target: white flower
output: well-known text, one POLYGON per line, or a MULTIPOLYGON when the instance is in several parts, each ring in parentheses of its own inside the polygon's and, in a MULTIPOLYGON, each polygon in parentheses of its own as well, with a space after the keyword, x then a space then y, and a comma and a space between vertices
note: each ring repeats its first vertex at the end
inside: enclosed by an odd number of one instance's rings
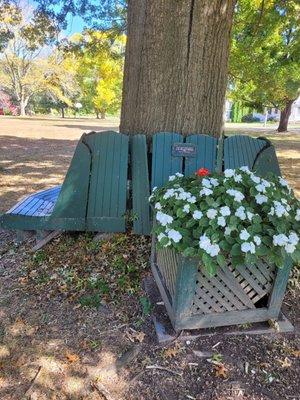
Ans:
POLYGON ((295 219, 296 221, 300 221, 300 209, 297 209, 295 219))
POLYGON ((190 211, 190 206, 191 205, 188 204, 184 205, 183 210, 185 213, 189 213, 190 211))
POLYGON ((264 186, 268 188, 271 187, 271 183, 268 181, 264 179, 262 179, 261 182, 264 186))
POLYGON ((215 187, 219 186, 219 184, 218 180, 214 178, 210 178, 210 180, 211 184, 215 187))
POLYGON ((279 234, 277 235, 273 235, 273 244, 276 246, 286 246, 284 245, 288 244, 288 237, 284 234, 279 234))
POLYGON ((243 166, 239 168, 239 169, 248 174, 251 174, 251 171, 250 171, 248 166, 243 166))
POLYGON ((249 253, 254 254, 255 254, 255 244, 252 242, 245 242, 243 243, 242 243, 241 247, 241 251, 245 253, 251 252, 249 253))
POLYGON ((208 209, 207 213, 206 214, 209 219, 213 219, 215 218, 217 214, 217 210, 213 209, 208 209))
POLYGON ((255 196, 255 197, 257 204, 262 204, 267 202, 268 200, 267 196, 259 194, 255 196))
POLYGON ((233 197, 235 201, 240 202, 245 198, 243 194, 239 191, 234 189, 230 189, 226 190, 226 193, 233 197))
POLYGON ((226 169, 224 172, 224 176, 227 178, 233 177, 235 174, 235 170, 233 169, 226 169))
POLYGON ((243 178, 242 179, 242 175, 239 174, 234 176, 234 181, 238 183, 242 182, 243 178))
POLYGON ((225 235, 229 236, 231 234, 232 230, 230 227, 226 227, 224 232, 225 234, 225 235))
POLYGON ((250 235, 246 229, 243 229, 240 234, 239 236, 241 240, 247 241, 250 236, 250 235))
POLYGON ((164 212, 158 211, 156 215, 156 220, 158 220, 162 226, 166 226, 167 224, 171 224, 173 221, 173 217, 163 213, 164 212))
POLYGON ((252 173, 251 173, 250 177, 253 182, 257 184, 259 184, 261 180, 261 178, 257 176, 252 173))
POLYGON ((261 243, 261 238, 260 237, 256 235, 256 236, 253 237, 253 239, 256 245, 259 246, 261 243))
POLYGON ((209 238, 208 238, 205 234, 201 236, 199 240, 199 247, 204 250, 205 250, 209 248, 210 245, 211 247, 211 242, 209 238))
POLYGON ((169 175, 169 181, 173 181, 177 178, 176 177, 175 175, 171 175, 170 177, 169 175))
POLYGON ((187 192, 182 192, 178 195, 178 199, 182 200, 186 200, 191 197, 191 193, 187 192))
POLYGON ((212 186, 211 181, 210 183, 210 179, 204 178, 202 181, 202 186, 210 189, 212 186))
POLYGON ((194 196, 190 196, 192 197, 187 198, 187 202, 191 203, 195 203, 196 201, 196 197, 194 196))
POLYGON ((284 246, 286 247, 284 247, 286 252, 290 254, 293 253, 294 253, 295 249, 296 251, 296 246, 290 243, 289 243, 284 246))
POLYGON ((155 186, 156 187, 153 187, 152 191, 153 193, 156 189, 157 191, 157 186, 155 186))
POLYGON ((154 205, 155 209, 160 210, 162 209, 162 207, 160 203, 158 201, 156 204, 155 202, 155 207, 154 205))
POLYGON ((227 216, 231 215, 231 212, 229 207, 228 206, 224 206, 220 208, 220 214, 223 216, 227 216))
POLYGON ((174 174, 178 177, 183 177, 184 175, 178 172, 177 172, 174 174))
POLYGON ((163 199, 169 199, 169 198, 174 196, 175 192, 175 190, 173 189, 168 189, 165 193, 163 197, 163 199))
POLYGON ((279 181, 282 186, 287 187, 288 187, 288 184, 287 180, 283 179, 285 178, 279 177, 279 181))
POLYGON ((208 254, 212 257, 217 256, 219 253, 220 252, 220 248, 218 244, 212 244, 206 249, 208 250, 206 250, 208 254))
POLYGON ((242 206, 241 206, 236 210, 235 215, 236 216, 242 220, 245 220, 247 216, 246 217, 245 208, 242 206))
POLYGON ((275 213, 278 217, 282 217, 283 215, 288 216, 288 213, 285 207, 280 203, 278 204, 276 204, 275 209, 275 213))
POLYGON ((218 225, 224 227, 226 226, 226 221, 224 217, 222 216, 220 217, 218 217, 217 222, 218 225))
POLYGON ((177 231, 173 229, 172 229, 168 231, 168 238, 172 240, 176 243, 177 243, 182 239, 182 235, 177 231))
POLYGON ((201 211, 197 210, 196 209, 193 213, 193 219, 198 220, 200 220, 202 218, 203 214, 201 211))
POLYGON ((254 215, 252 212, 248 211, 246 212, 247 216, 247 219, 248 217, 249 221, 252 221, 252 219, 254 215))
POLYGON ((208 196, 214 193, 213 192, 211 189, 207 188, 202 188, 204 189, 200 190, 199 194, 201 195, 199 196, 204 196, 202 195, 208 196))
POLYGON ((297 245, 299 241, 299 239, 298 235, 294 232, 290 232, 288 239, 290 244, 297 245))
POLYGON ((261 184, 259 184, 255 186, 255 189, 259 192, 266 193, 266 189, 265 185, 261 184))

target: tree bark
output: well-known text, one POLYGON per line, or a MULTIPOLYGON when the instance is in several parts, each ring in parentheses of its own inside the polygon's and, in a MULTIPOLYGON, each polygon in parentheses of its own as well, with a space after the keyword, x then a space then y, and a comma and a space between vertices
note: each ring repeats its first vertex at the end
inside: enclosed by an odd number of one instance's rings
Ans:
POLYGON ((27 98, 23 98, 23 96, 20 100, 20 116, 26 116, 26 108, 28 104, 29 99, 27 98))
POLYGON ((125 59, 123 95, 120 131, 128 134, 143 133, 150 135, 159 131, 171 131, 185 134, 192 133, 202 133, 219 136, 223 127, 223 114, 227 81, 227 69, 231 29, 235 0, 157 0, 153 1, 141 0, 129 0, 128 9, 128 36, 125 59))
POLYGON ((293 102, 296 100, 288 100, 286 104, 284 109, 280 111, 280 120, 279 125, 277 129, 278 132, 286 132, 288 129, 288 124, 291 113, 293 102))
POLYGON ((101 111, 100 113, 100 117, 101 119, 105 119, 106 117, 106 112, 105 111, 101 111))
POLYGON ((65 114, 64 107, 61 107, 61 118, 65 118, 65 114))

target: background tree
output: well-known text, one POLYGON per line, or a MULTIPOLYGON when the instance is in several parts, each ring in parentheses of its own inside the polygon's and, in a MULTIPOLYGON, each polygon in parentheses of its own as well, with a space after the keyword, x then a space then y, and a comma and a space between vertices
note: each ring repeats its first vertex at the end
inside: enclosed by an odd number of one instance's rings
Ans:
POLYGON ((287 130, 292 104, 299 95, 300 81, 300 4, 298 0, 240 0, 237 6, 233 35, 233 40, 230 61, 230 76, 233 83, 233 98, 260 108, 269 107, 280 108, 281 116, 278 131, 282 132, 287 130))
POLYGON ((7 7, 5 4, 1 11, 0 26, 0 32, 8 32, 2 40, 2 53, 0 56, 0 87, 14 98, 19 105, 21 115, 25 115, 28 102, 32 95, 38 91, 43 84, 44 75, 47 71, 44 60, 36 62, 37 59, 41 54, 42 49, 54 38, 57 32, 55 27, 47 16, 39 12, 32 13, 32 9, 22 10, 17 6, 12 5, 7 7))
MULTIPOLYGON (((154 1, 138 0, 129 0, 128 5, 127 32, 128 36, 126 52, 122 107, 120 130, 124 132, 151 134, 156 131, 165 130, 181 132, 201 132, 217 136, 221 134, 223 123, 223 110, 227 80, 227 70, 230 36, 235 0, 158 0, 154 1)), ((67 0, 45 2, 40 0, 41 6, 49 11, 56 11, 52 6, 60 4, 64 13, 68 11, 87 16, 91 8, 97 12, 97 8, 104 13, 98 22, 103 25, 106 13, 112 4, 113 11, 119 11, 118 6, 125 6, 124 2, 99 0, 99 1, 67 0)))
POLYGON ((113 113, 120 110, 122 84, 125 37, 124 35, 117 35, 112 31, 96 31, 88 30, 81 34, 73 35, 66 49, 66 54, 75 66, 77 79, 82 93, 81 101, 86 111, 96 113, 97 117, 105 118, 106 112, 113 113))

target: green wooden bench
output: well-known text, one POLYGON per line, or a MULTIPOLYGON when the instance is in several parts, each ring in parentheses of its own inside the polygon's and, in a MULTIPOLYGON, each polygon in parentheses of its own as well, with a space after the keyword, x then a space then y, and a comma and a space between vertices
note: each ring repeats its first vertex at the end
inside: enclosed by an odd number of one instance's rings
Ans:
POLYGON ((27 230, 58 230, 81 231, 112 232, 125 232, 125 221, 127 190, 128 151, 129 141, 128 136, 116 132, 108 131, 103 132, 84 134, 79 141, 66 176, 62 185, 57 187, 39 192, 28 196, 0 217, 0 228, 4 229, 27 230))
MULTIPOLYGON (((169 249, 156 251, 155 238, 153 238, 151 261, 152 271, 175 330, 201 328, 264 321, 278 317, 291 267, 289 258, 281 270, 265 264, 241 267, 234 269, 230 265, 220 269, 213 278, 199 267, 199 261, 185 258, 169 249)), ((134 157, 132 164, 133 192, 133 210, 136 215, 134 231, 140 234, 149 234, 151 225, 148 202, 149 188, 160 187, 167 181, 169 176, 178 172, 188 175, 194 174, 197 169, 203 167, 212 171, 247 166, 261 176, 266 176, 270 171, 280 175, 280 169, 274 148, 269 141, 263 138, 256 139, 241 135, 218 139, 205 135, 192 135, 185 137, 175 133, 161 133, 153 136, 152 151, 151 174, 148 180, 148 163, 146 139, 142 134, 132 140, 132 150, 134 157), (143 184, 138 183, 142 176, 143 184)))

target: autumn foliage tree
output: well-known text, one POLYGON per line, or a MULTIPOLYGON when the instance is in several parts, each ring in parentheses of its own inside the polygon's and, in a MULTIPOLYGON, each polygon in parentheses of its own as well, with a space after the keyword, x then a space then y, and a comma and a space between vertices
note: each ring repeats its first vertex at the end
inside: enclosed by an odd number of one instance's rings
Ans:
POLYGON ((94 31, 88 30, 81 34, 77 34, 72 37, 66 49, 66 54, 67 58, 72 59, 76 69, 77 80, 81 89, 82 95, 81 100, 86 109, 94 111, 98 117, 105 118, 107 113, 114 113, 120 110, 122 93, 123 59, 125 44, 125 35, 117 35, 111 31, 94 31))

